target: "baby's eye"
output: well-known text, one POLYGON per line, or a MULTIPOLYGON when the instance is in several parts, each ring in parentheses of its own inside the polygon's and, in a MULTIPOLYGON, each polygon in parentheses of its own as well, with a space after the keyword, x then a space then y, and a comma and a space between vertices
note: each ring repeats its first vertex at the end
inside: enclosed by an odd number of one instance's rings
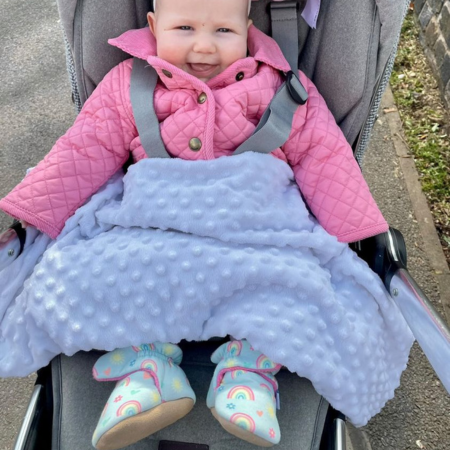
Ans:
POLYGON ((232 32, 231 31, 231 30, 227 28, 219 28, 217 31, 224 33, 232 32))
POLYGON ((192 28, 191 26, 180 26, 179 28, 180 30, 184 30, 188 31, 193 29, 192 28))

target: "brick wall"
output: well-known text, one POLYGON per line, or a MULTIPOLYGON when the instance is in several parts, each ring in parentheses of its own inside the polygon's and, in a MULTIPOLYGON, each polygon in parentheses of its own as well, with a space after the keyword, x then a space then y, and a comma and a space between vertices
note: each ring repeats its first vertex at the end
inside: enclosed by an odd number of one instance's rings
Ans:
POLYGON ((414 0, 414 9, 421 28, 421 41, 428 59, 438 80, 447 107, 450 109, 450 0, 414 0))

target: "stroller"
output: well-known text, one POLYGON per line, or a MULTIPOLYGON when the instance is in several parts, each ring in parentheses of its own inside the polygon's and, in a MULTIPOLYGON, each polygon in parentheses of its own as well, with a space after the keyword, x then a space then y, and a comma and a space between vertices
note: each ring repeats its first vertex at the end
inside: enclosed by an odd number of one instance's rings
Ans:
MULTIPOLYGON (((388 80, 405 5, 387 6, 387 2, 360 1, 332 2, 322 2, 318 30, 308 30, 301 18, 294 20, 298 25, 300 68, 315 82, 354 149, 356 158, 361 160, 374 122, 382 92, 388 80), (348 47, 348 55, 343 54, 341 43, 335 38, 343 16, 351 23, 357 22, 353 14, 360 18, 362 28, 346 31, 346 42, 359 42, 370 70, 366 70, 364 64, 353 62, 361 56, 358 51, 348 47), (352 69, 352 79, 345 71, 345 67, 356 67, 360 64, 364 69, 364 76, 352 69), (335 73, 343 74, 344 80, 334 80, 335 73), (336 47, 340 50, 340 58, 330 58, 336 54, 336 47), (339 92, 352 93, 343 99, 339 92), (351 89, 341 84, 346 81, 351 89), (366 32, 370 23, 371 34, 366 32)), ((39 371, 38 378, 29 409, 15 448, 90 448, 90 433, 109 391, 109 386, 99 385, 91 380, 91 368, 99 352, 78 353, 72 357, 59 356, 47 367, 39 371), (78 382, 83 384, 84 391, 92 401, 87 405, 78 401, 77 394, 80 388, 78 382), (87 430, 84 437, 78 430, 87 430)), ((109 19, 103 30, 94 19, 102 15, 103 3, 98 1, 59 1, 60 12, 67 38, 69 65, 73 83, 73 95, 76 106, 80 107, 106 72, 124 58, 123 54, 105 45, 107 37, 116 36, 124 30, 144 25, 146 11, 151 9, 151 1, 124 2, 108 0, 109 19), (99 48, 90 48, 91 40, 98 44, 99 48), (80 41, 84 43, 82 52, 78 53, 80 41)), ((322 449, 345 448, 344 417, 315 392, 309 382, 283 371, 279 377, 281 388, 285 385, 296 391, 301 402, 285 399, 278 418, 283 427, 283 438, 279 449, 322 449)), ((370 241, 361 243, 357 250, 383 278, 393 296, 411 299, 404 286, 411 282, 405 270, 406 259, 399 234, 392 230, 386 237, 386 242, 370 241)), ((209 420, 209 411, 201 410, 200 405, 205 403, 200 400, 194 411, 180 423, 137 444, 131 448, 173 448, 163 440, 209 444, 210 448, 252 448, 247 444, 230 438, 227 434, 210 436, 209 428, 199 426, 209 420), (202 436, 195 430, 205 429, 202 436)), ((193 386, 200 398, 206 394, 202 389, 210 378, 213 370, 208 358, 218 342, 195 343, 184 343, 184 368, 190 379, 199 381, 199 386, 193 386)), ((257 27, 266 32, 275 31, 275 26, 271 26, 267 9, 269 2, 261 0, 253 6, 252 17, 257 27)), ((291 17, 297 6, 297 2, 280 2, 273 8, 291 17)), ((194 445, 185 448, 208 448, 194 445)), ((445 326, 437 322, 445 330, 445 326)))

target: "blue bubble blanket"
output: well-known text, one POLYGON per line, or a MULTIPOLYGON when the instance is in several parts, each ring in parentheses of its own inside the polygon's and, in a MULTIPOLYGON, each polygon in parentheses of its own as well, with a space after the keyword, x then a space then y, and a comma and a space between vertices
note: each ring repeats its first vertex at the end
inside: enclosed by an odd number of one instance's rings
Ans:
POLYGON ((317 391, 356 425, 364 425, 392 397, 406 366, 413 337, 407 325, 379 279, 354 252, 331 236, 309 215, 288 165, 269 155, 246 153, 210 161, 187 161, 180 159, 146 159, 132 165, 125 176, 116 175, 68 220, 63 231, 55 242, 41 234, 17 260, 0 273, 0 376, 24 376, 45 365, 60 352, 71 355, 80 350, 100 349, 107 350, 156 341, 178 343, 181 339, 199 340, 228 335, 248 339, 254 348, 301 376, 310 379, 317 391))

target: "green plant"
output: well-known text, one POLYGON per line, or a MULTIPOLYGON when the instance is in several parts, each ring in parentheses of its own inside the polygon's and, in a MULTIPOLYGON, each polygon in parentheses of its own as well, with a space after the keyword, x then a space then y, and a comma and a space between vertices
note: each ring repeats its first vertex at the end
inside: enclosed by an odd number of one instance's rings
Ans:
POLYGON ((449 112, 444 108, 436 82, 425 56, 419 40, 419 30, 414 18, 414 14, 411 10, 406 18, 402 28, 402 34, 392 76, 390 82, 402 121, 406 139, 419 173, 423 191, 427 198, 448 260, 450 260, 450 128, 449 112))

